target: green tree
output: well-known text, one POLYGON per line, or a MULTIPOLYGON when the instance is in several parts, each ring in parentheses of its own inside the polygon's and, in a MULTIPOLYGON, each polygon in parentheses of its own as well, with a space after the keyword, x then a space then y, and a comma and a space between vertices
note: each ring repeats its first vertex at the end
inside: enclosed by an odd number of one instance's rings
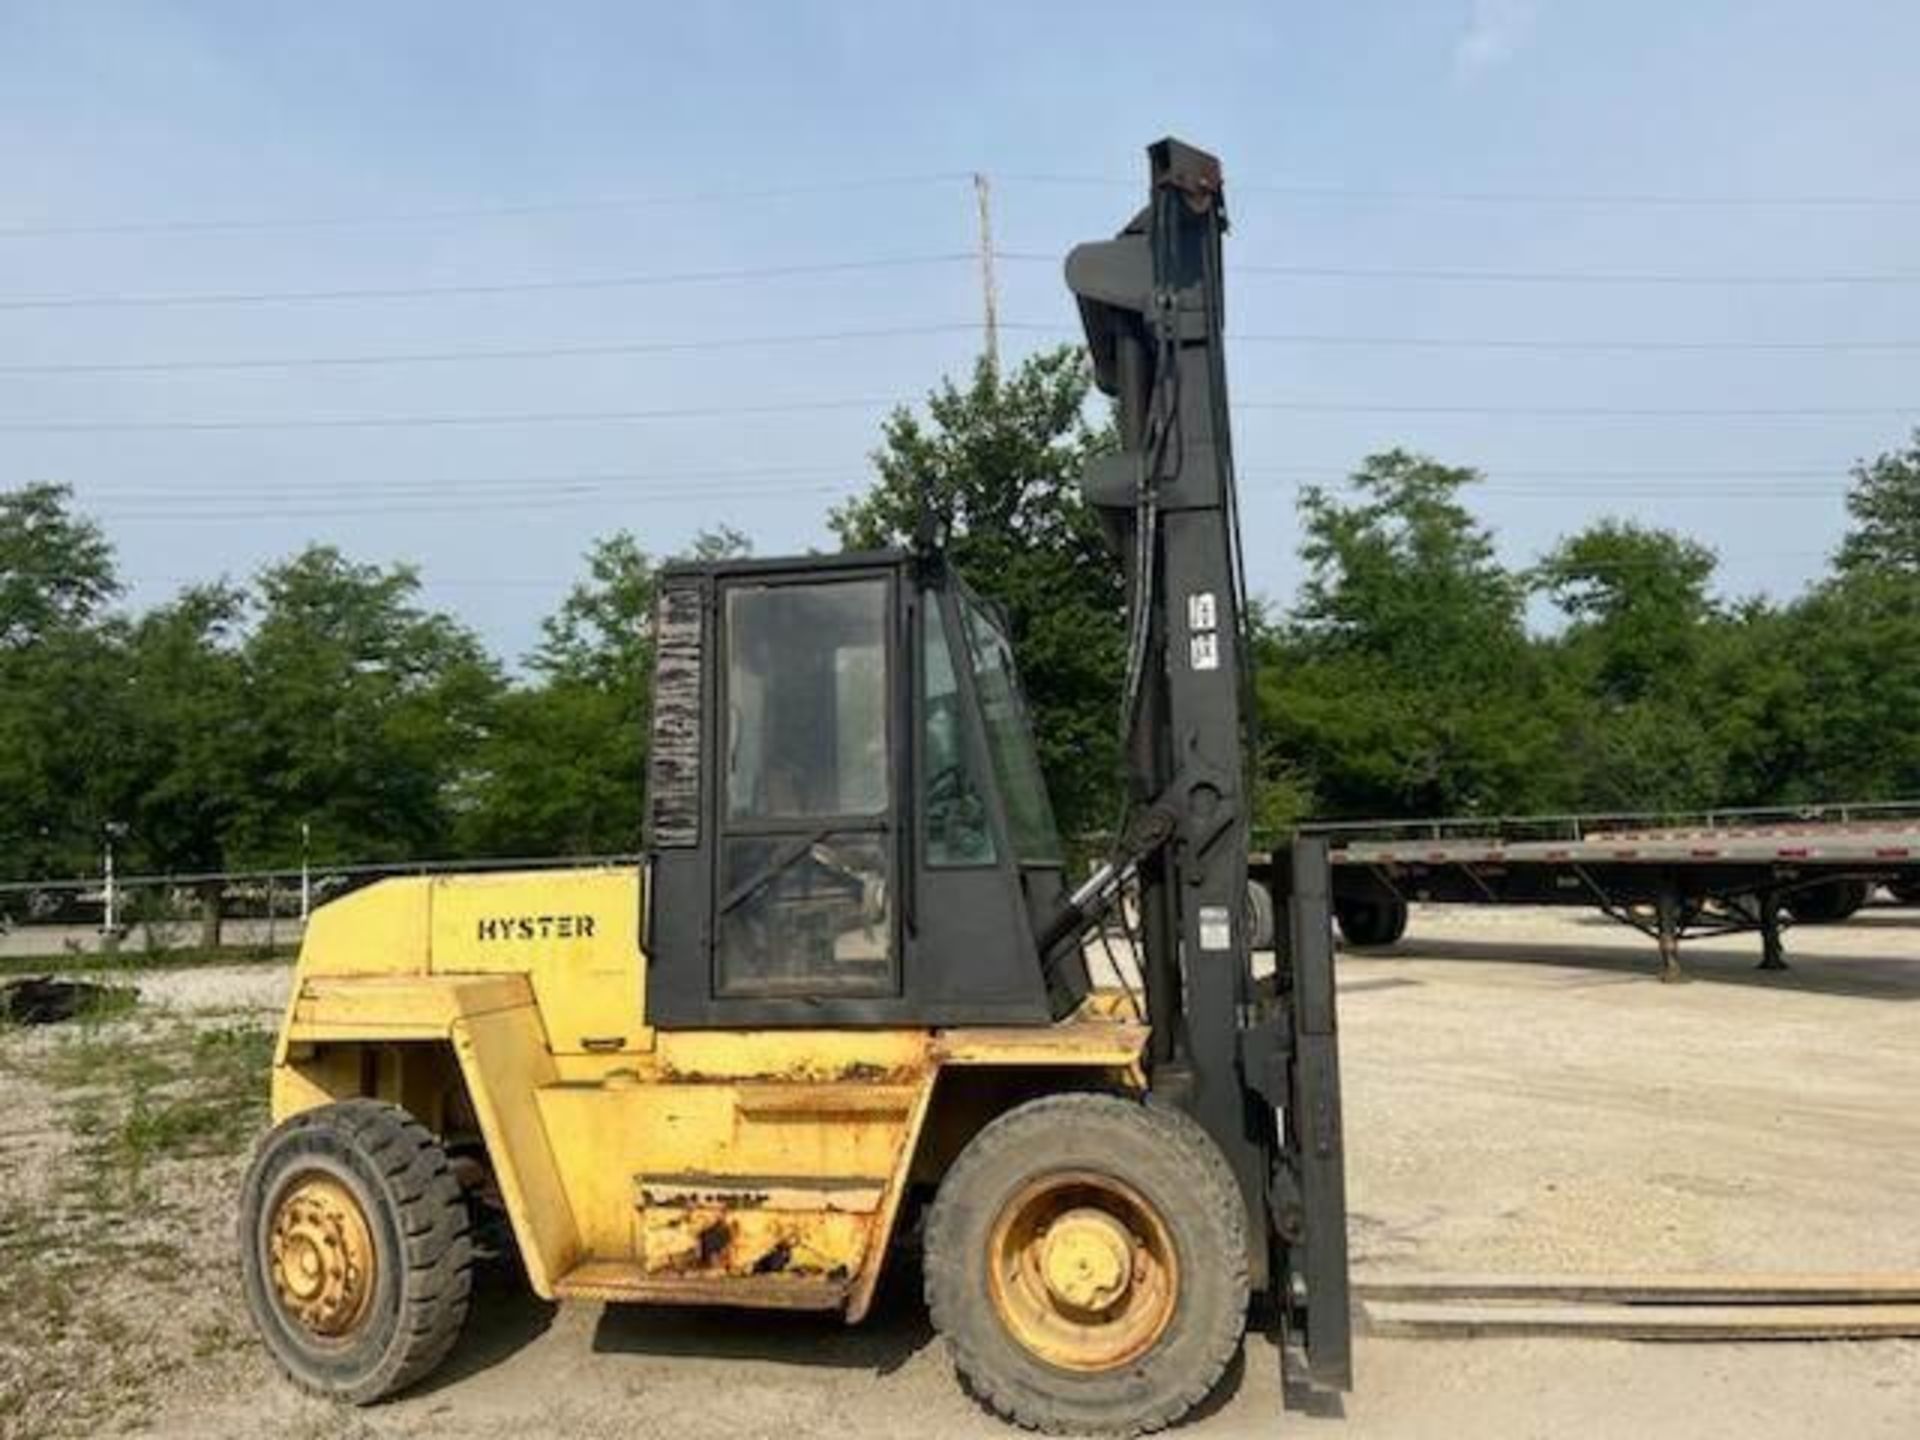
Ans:
POLYGON ((65 487, 34 485, 0 493, 0 876, 17 877, 70 874, 97 866, 103 827, 115 814, 123 736, 130 721, 124 670, 124 628, 105 609, 120 592, 112 551, 97 526, 73 514, 65 487))
POLYGON ((116 808, 130 827, 129 850, 144 868, 169 872, 221 870, 230 867, 229 845, 256 777, 249 770, 252 706, 239 648, 249 604, 245 592, 226 583, 192 588, 133 622, 125 642, 125 681, 132 698, 132 715, 121 745, 122 794, 116 808))
POLYGON ((1909 798, 1920 791, 1920 740, 1910 720, 1920 709, 1920 575, 1859 570, 1830 579, 1791 606, 1777 629, 1777 653, 1769 669, 1784 700, 1761 735, 1756 757, 1766 762, 1774 792, 1763 803, 1909 798))
POLYGON ((71 490, 63 486, 38 484, 0 493, 0 648, 17 650, 53 635, 78 631, 91 624, 120 592, 112 550, 96 524, 71 513, 71 490))
POLYGON ((1809 677, 1800 670, 1796 655, 1811 627, 1804 601, 1782 609, 1756 599, 1741 603, 1714 632, 1716 638, 1707 646, 1695 697, 1709 719, 1721 772, 1714 803, 1729 806, 1772 806, 1833 797, 1817 795, 1809 766, 1820 739, 1810 728, 1816 720, 1810 700, 1809 677))
POLYGON ((1920 704, 1920 431, 1905 446, 1854 467, 1847 505, 1850 522, 1831 575, 1781 611, 1755 615, 1716 659, 1740 665, 1733 686, 1719 685, 1714 693, 1728 695, 1726 729, 1731 799, 1759 804, 1905 798, 1920 792, 1920 743, 1908 719, 1920 704))
POLYGON ((417 573, 406 565, 389 568, 351 562, 333 547, 313 547, 265 571, 259 578, 259 616, 240 649, 248 700, 245 725, 230 737, 244 752, 251 782, 237 806, 228 848, 257 862, 286 862, 299 854, 301 824, 310 824, 314 854, 378 860, 447 853, 455 819, 468 802, 476 755, 501 690, 499 671, 471 632, 448 616, 419 607, 417 573))
POLYGON ((1718 618, 1707 591, 1718 561, 1712 550, 1675 533, 1608 519, 1563 541, 1535 570, 1536 582, 1571 621, 1565 644, 1589 659, 1602 694, 1627 703, 1677 688, 1690 690, 1711 622, 1718 618))
POLYGON ((1544 759, 1551 746, 1550 696, 1523 626, 1524 585, 1496 562, 1490 536, 1460 501, 1461 492, 1478 478, 1476 472, 1398 450, 1370 456, 1349 480, 1350 499, 1310 487, 1301 499, 1307 577, 1291 623, 1264 632, 1260 657, 1261 716, 1273 752, 1304 768, 1323 813, 1347 815, 1472 813, 1530 807, 1546 799, 1544 759))
POLYGON ((1707 594, 1717 561, 1711 550, 1675 533, 1607 519, 1561 542, 1534 571, 1534 581, 1569 620, 1564 633, 1543 645, 1562 688, 1560 768, 1572 804, 1583 809, 1669 810, 1713 804, 1720 795, 1725 758, 1713 708, 1700 704, 1706 661, 1729 627, 1707 594))
POLYGON ((1851 472, 1852 484, 1846 502, 1851 523, 1835 561, 1843 576, 1873 571, 1920 574, 1920 430, 1916 431, 1905 449, 1885 452, 1871 461, 1857 464, 1851 472))
POLYGON ((1007 375, 982 360, 965 386, 947 380, 927 398, 924 416, 902 407, 887 418, 873 462, 879 475, 869 492, 833 511, 830 524, 848 550, 908 545, 927 518, 966 582, 1004 606, 1034 719, 1037 749, 1060 823, 1070 836, 1111 827, 1118 802, 1117 694, 1124 662, 1124 591, 1121 570, 1103 544, 1096 516, 1080 494, 1077 481, 1091 456, 1115 443, 1108 429, 1088 421, 1091 376, 1077 347, 1063 347, 1031 357, 1007 375))

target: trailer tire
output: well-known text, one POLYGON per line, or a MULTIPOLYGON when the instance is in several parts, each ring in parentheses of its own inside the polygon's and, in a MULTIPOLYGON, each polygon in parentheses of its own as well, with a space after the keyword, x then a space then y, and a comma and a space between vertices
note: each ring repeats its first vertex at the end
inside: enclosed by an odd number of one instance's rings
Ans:
POLYGON ((1904 905, 1920 905, 1920 879, 1886 881, 1886 887, 1892 897, 1898 902, 1904 905))
POLYGON ((1407 903, 1394 896, 1379 897, 1336 897, 1333 908, 1342 938, 1357 949, 1391 946, 1405 936, 1409 915, 1407 903))
POLYGON ((985 1406, 1017 1424, 1044 1432, 1132 1436, 1174 1424, 1210 1395, 1243 1342, 1249 1299, 1246 1208, 1238 1185, 1217 1145, 1190 1117, 1119 1095, 1084 1093, 1048 1097, 1013 1108, 982 1129, 947 1170, 928 1217, 924 1261, 926 1299, 934 1327, 944 1336, 962 1382, 985 1406))
POLYGON ((243 1184, 238 1225, 243 1292, 254 1323, 273 1358, 292 1381, 313 1393, 363 1406, 419 1382, 442 1362, 459 1337, 470 1303, 472 1252, 468 1206, 439 1141, 403 1109, 370 1099, 353 1099, 302 1112, 273 1129, 259 1144, 243 1184))
POLYGON ((1866 903, 1870 889, 1868 882, 1855 879, 1836 879, 1787 893, 1782 899, 1783 907, 1795 922, 1806 924, 1838 923, 1848 919, 1866 903))
POLYGON ((1247 897, 1245 923, 1248 947, 1252 950, 1269 950, 1274 948, 1276 936, 1276 908, 1272 892, 1264 882, 1250 878, 1247 883, 1247 897))

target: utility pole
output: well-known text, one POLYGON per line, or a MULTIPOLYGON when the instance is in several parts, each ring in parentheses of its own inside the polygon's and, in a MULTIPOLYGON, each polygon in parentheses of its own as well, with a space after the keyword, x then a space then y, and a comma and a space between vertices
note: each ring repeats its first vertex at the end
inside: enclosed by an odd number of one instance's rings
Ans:
POLYGON ((979 247, 984 306, 984 325, 983 352, 988 364, 997 376, 999 369, 998 299, 991 225, 990 185, 988 176, 982 172, 974 172, 973 183, 977 202, 979 247))

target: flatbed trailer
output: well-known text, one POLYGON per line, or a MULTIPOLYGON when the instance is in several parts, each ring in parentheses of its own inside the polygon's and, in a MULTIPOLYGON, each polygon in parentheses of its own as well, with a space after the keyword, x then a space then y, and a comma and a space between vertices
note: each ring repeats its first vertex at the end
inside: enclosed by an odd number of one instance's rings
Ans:
POLYGON ((1591 825, 1571 816, 1559 822, 1567 833, 1547 838, 1522 838, 1502 830, 1547 827, 1553 821, 1476 822, 1491 834, 1448 834, 1460 821, 1349 823, 1309 827, 1330 842, 1334 910, 1345 942, 1363 948, 1392 944, 1404 934, 1410 904, 1551 905, 1592 908, 1651 937, 1657 944, 1662 980, 1684 979, 1678 950, 1683 939, 1750 932, 1761 937, 1760 969, 1787 969, 1782 933, 1790 924, 1842 922, 1863 904, 1877 885, 1920 902, 1920 814, 1886 813, 1830 818, 1825 807, 1810 818, 1743 816, 1736 823, 1591 825))

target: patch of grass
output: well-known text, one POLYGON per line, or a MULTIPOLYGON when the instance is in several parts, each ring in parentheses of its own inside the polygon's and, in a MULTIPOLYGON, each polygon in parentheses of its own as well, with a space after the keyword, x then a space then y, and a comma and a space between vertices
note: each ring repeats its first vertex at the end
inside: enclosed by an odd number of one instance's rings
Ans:
POLYGON ((269 1069, 275 1046, 275 1033, 258 1025, 230 1024, 196 1032, 193 1039, 191 1066, 194 1077, 228 1087, 239 1085, 260 1088, 269 1069))
POLYGON ((152 1206, 151 1170, 162 1163, 227 1156, 241 1152, 264 1123, 268 1097, 267 1075, 275 1039, 272 1032, 253 1024, 231 1023, 205 1030, 169 1016, 132 1023, 89 1020, 78 1023, 45 1049, 0 1054, 0 1064, 60 1092, 67 1127, 80 1141, 84 1165, 70 1186, 79 1204, 99 1213, 118 1214, 133 1205, 152 1206))
POLYGON ((26 1191, 0 1178, 0 1437, 14 1432, 88 1438, 131 1425, 149 1401, 155 1364, 211 1358, 245 1342, 229 1319, 206 1314, 206 1276, 190 1264, 185 1240, 201 1220, 207 1161, 241 1153, 265 1120, 273 1033, 240 1017, 210 1027, 169 1013, 92 1014, 52 1030, 0 1034, 0 1068, 30 1084, 69 1134, 51 1146, 39 1182, 26 1191), (127 1296, 162 1295, 180 1316, 177 1339, 138 1334, 124 1307, 127 1296))
POLYGON ((258 1027, 232 1025, 195 1033, 178 1026, 156 1046, 130 1058, 124 1067, 117 1117, 91 1155, 96 1170, 118 1175, 127 1191, 137 1191, 150 1168, 159 1162, 230 1155, 242 1151, 264 1121, 267 1099, 266 1077, 273 1046, 273 1034, 258 1027))

